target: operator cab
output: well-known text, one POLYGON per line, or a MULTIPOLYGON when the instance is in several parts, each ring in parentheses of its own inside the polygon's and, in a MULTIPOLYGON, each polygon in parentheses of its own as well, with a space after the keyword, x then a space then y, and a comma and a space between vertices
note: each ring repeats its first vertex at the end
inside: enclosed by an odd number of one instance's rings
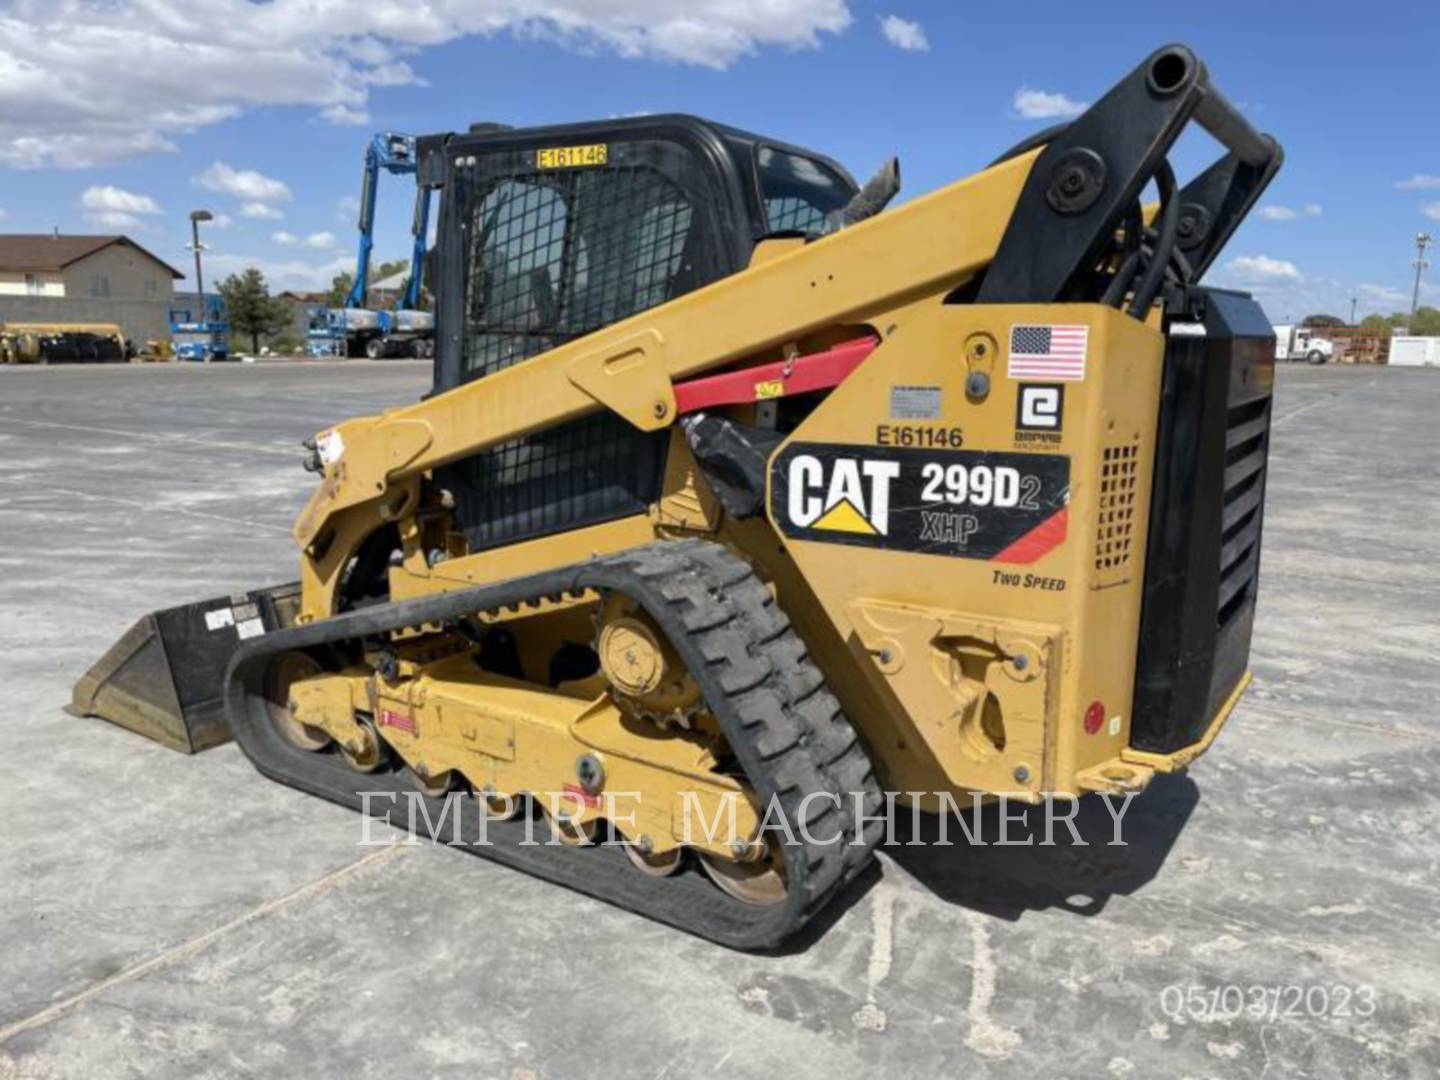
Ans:
MULTIPOLYGON (((443 192, 437 239, 427 276, 436 301, 435 393, 471 382, 695 290, 748 267, 757 242, 772 235, 808 235, 836 228, 859 190, 850 175, 829 157, 684 114, 516 130, 485 124, 467 134, 419 138, 418 183, 443 192)), ((670 432, 642 432, 614 414, 603 411, 508 441, 435 470, 435 483, 453 497, 454 518, 472 552, 644 511, 660 492, 670 432)))
POLYGON ((518 130, 483 124, 473 133, 420 139, 420 183, 444 189, 434 274, 439 326, 435 386, 437 393, 496 371, 713 282, 748 265, 756 242, 769 235, 825 232, 858 191, 845 169, 824 155, 691 116, 667 115, 518 130))

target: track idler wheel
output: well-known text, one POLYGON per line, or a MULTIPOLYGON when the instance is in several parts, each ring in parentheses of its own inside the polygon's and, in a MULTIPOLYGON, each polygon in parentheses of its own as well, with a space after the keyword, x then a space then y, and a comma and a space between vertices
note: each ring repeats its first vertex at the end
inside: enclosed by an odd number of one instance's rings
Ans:
POLYGON ((566 813, 557 813, 547 807, 543 809, 544 816, 549 824, 552 836, 566 846, 581 847, 591 845, 599 831, 600 823, 599 819, 591 819, 587 821, 581 821, 566 813))
POLYGON ((667 877, 678 871, 684 863, 685 849, 681 847, 676 847, 664 852, 653 852, 647 837, 643 837, 636 841, 625 841, 624 849, 628 859, 638 870, 650 876, 667 877))
POLYGON ((302 651, 288 651, 279 655, 270 665, 266 673, 265 684, 266 705, 270 720, 288 741, 301 749, 312 752, 322 750, 331 743, 330 736, 322 729, 304 724, 295 719, 290 704, 290 688, 294 682, 321 674, 323 669, 313 657, 302 651))
POLYGON ((487 815, 491 820, 508 821, 522 817, 528 811, 528 802, 526 796, 521 794, 508 798, 491 787, 478 793, 487 815))
POLYGON ((767 906, 785 901, 788 888, 784 863, 778 845, 767 843, 759 855, 748 853, 737 859, 727 859, 707 853, 700 853, 700 861, 706 873, 720 889, 737 900, 757 906, 767 906))
POLYGON ((436 773, 427 772, 423 766, 413 767, 407 766, 405 770, 408 779, 418 791, 430 798, 443 799, 458 787, 460 778, 454 770, 446 770, 436 773))

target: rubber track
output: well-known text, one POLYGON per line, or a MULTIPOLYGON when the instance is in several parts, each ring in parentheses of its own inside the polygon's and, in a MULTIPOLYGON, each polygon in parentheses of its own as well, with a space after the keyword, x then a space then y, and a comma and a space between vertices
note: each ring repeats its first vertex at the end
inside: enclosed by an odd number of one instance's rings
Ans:
MULTIPOLYGON (((868 862, 880 837, 882 797, 867 753, 785 615, 748 563, 721 545, 701 540, 664 541, 523 579, 371 607, 249 641, 238 651, 226 676, 226 707, 237 741, 258 770, 275 780, 357 809, 364 809, 360 792, 373 792, 371 811, 403 827, 417 825, 402 810, 415 807, 413 790, 399 774, 357 774, 332 753, 306 753, 287 743, 268 721, 261 687, 267 660, 284 650, 322 646, 591 589, 625 593, 658 622, 691 672, 763 806, 775 798, 791 830, 774 835, 783 844, 790 886, 786 902, 768 907, 749 906, 724 895, 693 865, 672 877, 655 878, 637 872, 617 847, 573 848, 546 843, 526 821, 486 823, 487 843, 479 843, 479 812, 470 796, 462 796, 459 835, 464 849, 723 944, 744 949, 772 948, 807 922, 868 862), (857 799, 868 821, 857 837, 857 799), (802 805, 806 811, 807 843, 799 829, 802 805)), ((441 803, 427 799, 431 821, 440 824, 441 803)), ((453 819, 439 835, 452 843, 453 819)))

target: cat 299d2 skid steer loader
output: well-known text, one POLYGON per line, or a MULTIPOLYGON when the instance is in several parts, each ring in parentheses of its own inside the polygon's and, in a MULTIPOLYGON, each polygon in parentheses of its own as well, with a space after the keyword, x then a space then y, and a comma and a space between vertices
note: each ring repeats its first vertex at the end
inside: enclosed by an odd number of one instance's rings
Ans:
POLYGON ((1020 145, 980 173, 888 211, 899 177, 893 162, 862 188, 825 156, 691 117, 655 116, 521 131, 492 125, 419 140, 419 180, 443 199, 433 277, 438 319, 434 393, 418 403, 338 424, 307 443, 320 482, 296 523, 300 582, 158 612, 141 620, 77 686, 75 706, 193 751, 232 735, 262 774, 354 808, 390 812, 410 794, 438 819, 446 797, 475 852, 734 947, 767 947, 796 930, 863 868, 879 838, 886 790, 929 811, 1001 791, 1031 799, 1136 790, 1207 748, 1245 687, 1257 580, 1274 354, 1270 324, 1250 297, 1195 285, 1280 166, 1281 150, 1233 110, 1186 47, 1157 51, 1077 119, 1020 145), (1221 158, 1182 189, 1165 156, 1191 120, 1225 146, 1221 158))

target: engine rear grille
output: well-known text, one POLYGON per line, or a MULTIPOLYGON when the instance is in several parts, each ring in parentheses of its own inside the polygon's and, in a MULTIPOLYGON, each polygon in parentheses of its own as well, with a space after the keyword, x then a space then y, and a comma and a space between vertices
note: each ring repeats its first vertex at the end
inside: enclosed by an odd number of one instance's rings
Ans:
POLYGON ((1270 397, 1264 397, 1229 408, 1227 420, 1219 591, 1217 599, 1217 627, 1224 628, 1252 595, 1258 572, 1260 527, 1268 444, 1270 397))
POLYGON ((1252 298, 1223 290, 1197 289, 1186 297, 1190 311, 1204 316, 1204 333, 1168 336, 1150 502, 1131 740, 1137 749, 1168 753, 1199 741, 1245 677, 1255 619, 1274 370, 1274 336, 1270 323, 1252 298))

